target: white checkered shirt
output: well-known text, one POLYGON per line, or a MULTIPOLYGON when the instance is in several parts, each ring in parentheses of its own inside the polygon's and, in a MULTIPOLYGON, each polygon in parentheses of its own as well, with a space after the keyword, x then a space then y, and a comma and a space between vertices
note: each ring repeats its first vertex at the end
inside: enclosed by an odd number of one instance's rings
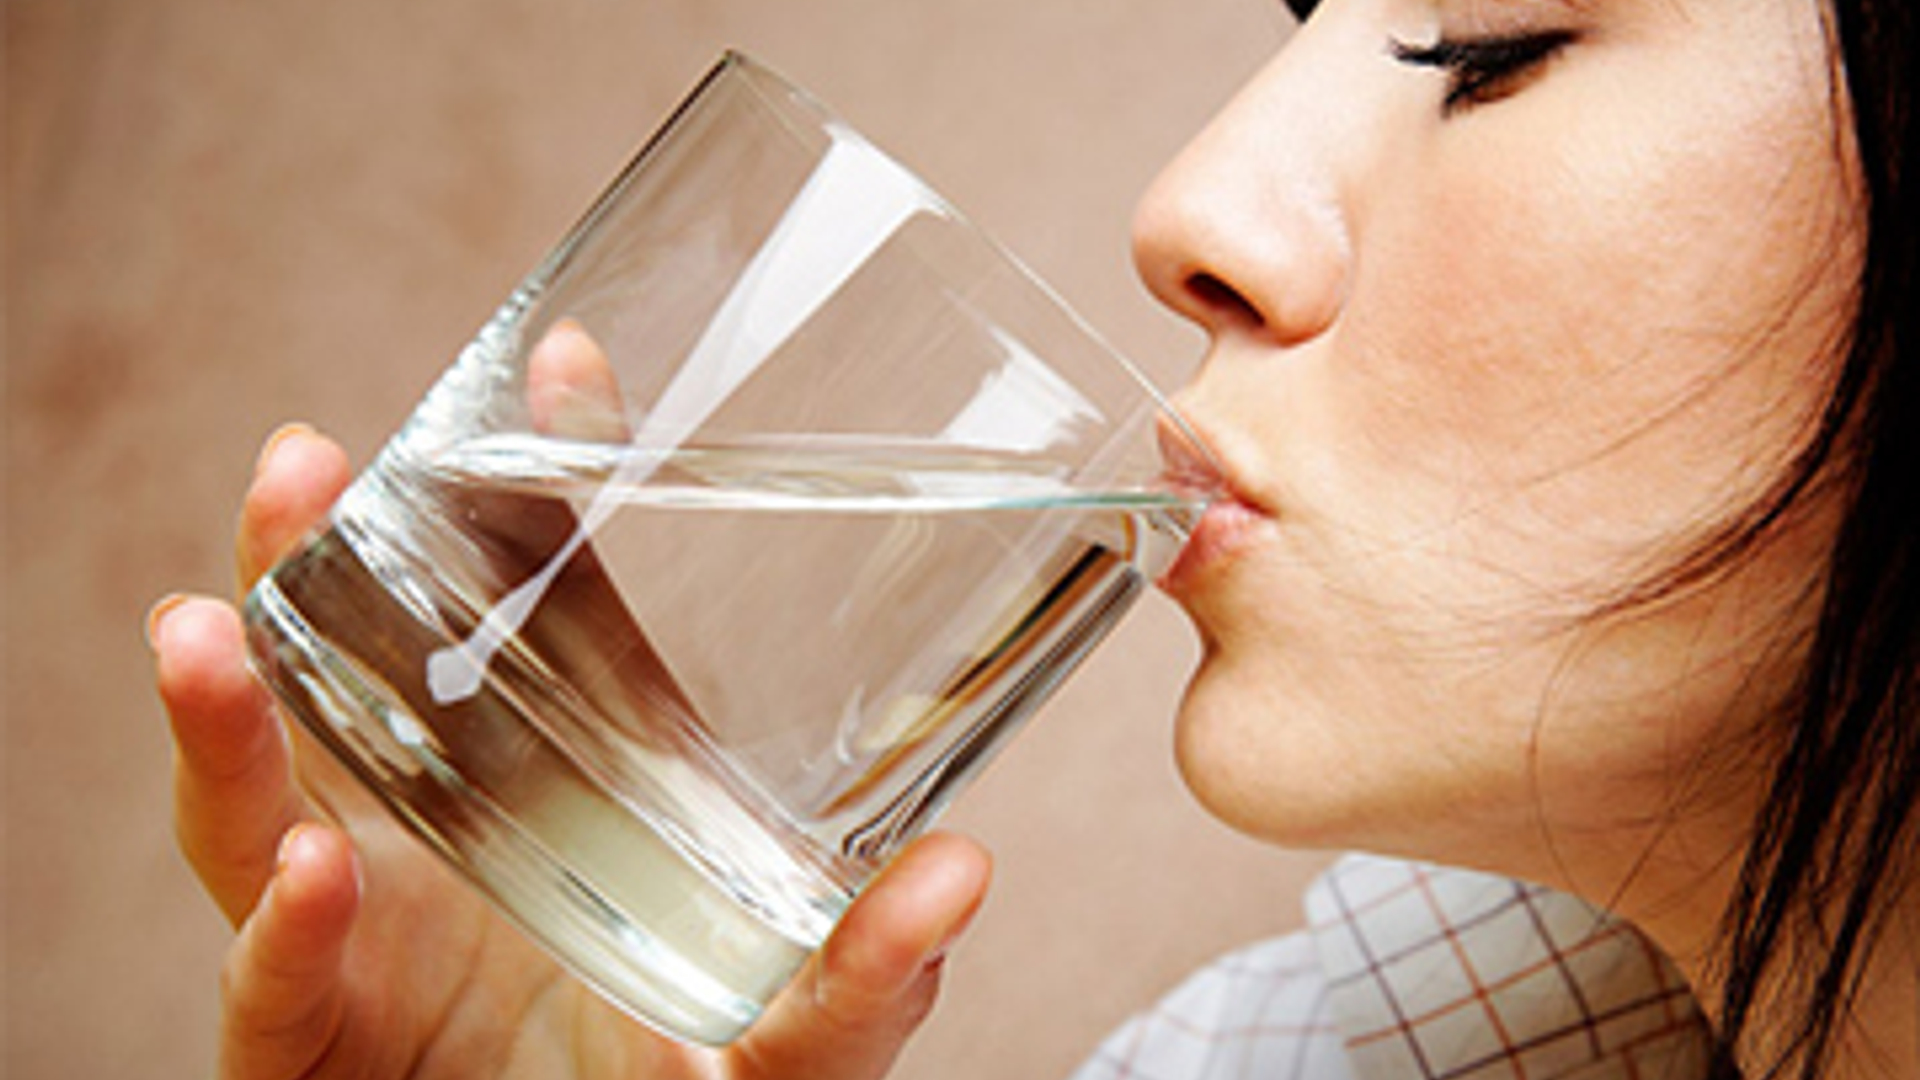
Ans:
POLYGON ((1072 1080, 1697 1080, 1705 1074, 1708 1028, 1681 978, 1668 961, 1633 927, 1572 897, 1499 877, 1354 855, 1339 862, 1307 894, 1308 931, 1245 948, 1207 967, 1110 1037, 1072 1080))

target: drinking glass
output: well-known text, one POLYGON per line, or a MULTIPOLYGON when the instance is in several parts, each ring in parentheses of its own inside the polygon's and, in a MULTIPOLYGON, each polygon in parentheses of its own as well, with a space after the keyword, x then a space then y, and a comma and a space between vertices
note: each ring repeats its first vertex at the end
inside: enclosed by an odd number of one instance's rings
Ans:
POLYGON ((493 315, 308 542, 261 581, 245 605, 254 663, 294 716, 404 822, 570 970, 632 1014, 684 1040, 723 1044, 751 1023, 881 865, 932 818, 1114 624, 1181 545, 1207 494, 1166 476, 1155 443, 1187 439, 1180 421, 1130 366, 946 202, 805 94, 750 59, 726 55, 572 230, 493 315))

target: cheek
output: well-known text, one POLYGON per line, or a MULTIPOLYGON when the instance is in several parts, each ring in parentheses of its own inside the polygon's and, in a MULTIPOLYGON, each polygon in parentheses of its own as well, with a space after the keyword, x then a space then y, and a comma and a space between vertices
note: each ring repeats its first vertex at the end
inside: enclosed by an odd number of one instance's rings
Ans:
POLYGON ((1345 468, 1397 479, 1401 498, 1372 527, 1478 530, 1472 542, 1481 556, 1543 584, 1587 593, 1747 507, 1788 466, 1823 404, 1852 276, 1846 186, 1824 127, 1805 122, 1786 133, 1718 117, 1662 131, 1617 109, 1557 139, 1519 123, 1506 136, 1523 144, 1564 148, 1545 160, 1463 140, 1379 209, 1342 328, 1345 359, 1327 407, 1367 437, 1347 440, 1345 468))

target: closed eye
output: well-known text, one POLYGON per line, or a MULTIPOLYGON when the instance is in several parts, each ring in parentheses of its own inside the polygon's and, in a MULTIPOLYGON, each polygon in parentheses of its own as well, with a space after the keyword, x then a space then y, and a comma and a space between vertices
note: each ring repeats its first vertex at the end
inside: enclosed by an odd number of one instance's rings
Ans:
POLYGON ((1477 39, 1441 39, 1430 45, 1413 45, 1396 41, 1392 43, 1392 56, 1403 63, 1442 70, 1448 75, 1443 114, 1496 101, 1517 91, 1528 77, 1577 38, 1573 31, 1556 31, 1477 39))

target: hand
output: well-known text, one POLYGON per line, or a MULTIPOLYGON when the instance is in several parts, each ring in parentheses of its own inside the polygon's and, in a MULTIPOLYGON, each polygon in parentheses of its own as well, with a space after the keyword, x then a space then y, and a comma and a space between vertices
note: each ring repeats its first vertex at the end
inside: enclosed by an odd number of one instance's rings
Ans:
MULTIPOLYGON (((301 768, 326 764, 278 719, 271 697, 247 672, 239 616, 222 601, 193 597, 164 604, 151 619, 158 682, 176 738, 176 827, 181 848, 209 893, 239 930, 224 968, 219 1075, 227 1080, 321 1077, 445 1077, 852 1078, 881 1076, 932 1004, 945 945, 963 928, 983 896, 989 871, 984 852, 967 840, 937 834, 915 844, 866 889, 824 947, 744 1038, 722 1052, 685 1047, 632 1022, 569 977, 380 811, 351 801, 327 807, 335 822, 322 815, 294 779, 301 768)), ((238 552, 243 585, 249 583, 315 523, 348 481, 347 461, 337 446, 305 429, 290 428, 270 442, 242 511, 238 552)))

